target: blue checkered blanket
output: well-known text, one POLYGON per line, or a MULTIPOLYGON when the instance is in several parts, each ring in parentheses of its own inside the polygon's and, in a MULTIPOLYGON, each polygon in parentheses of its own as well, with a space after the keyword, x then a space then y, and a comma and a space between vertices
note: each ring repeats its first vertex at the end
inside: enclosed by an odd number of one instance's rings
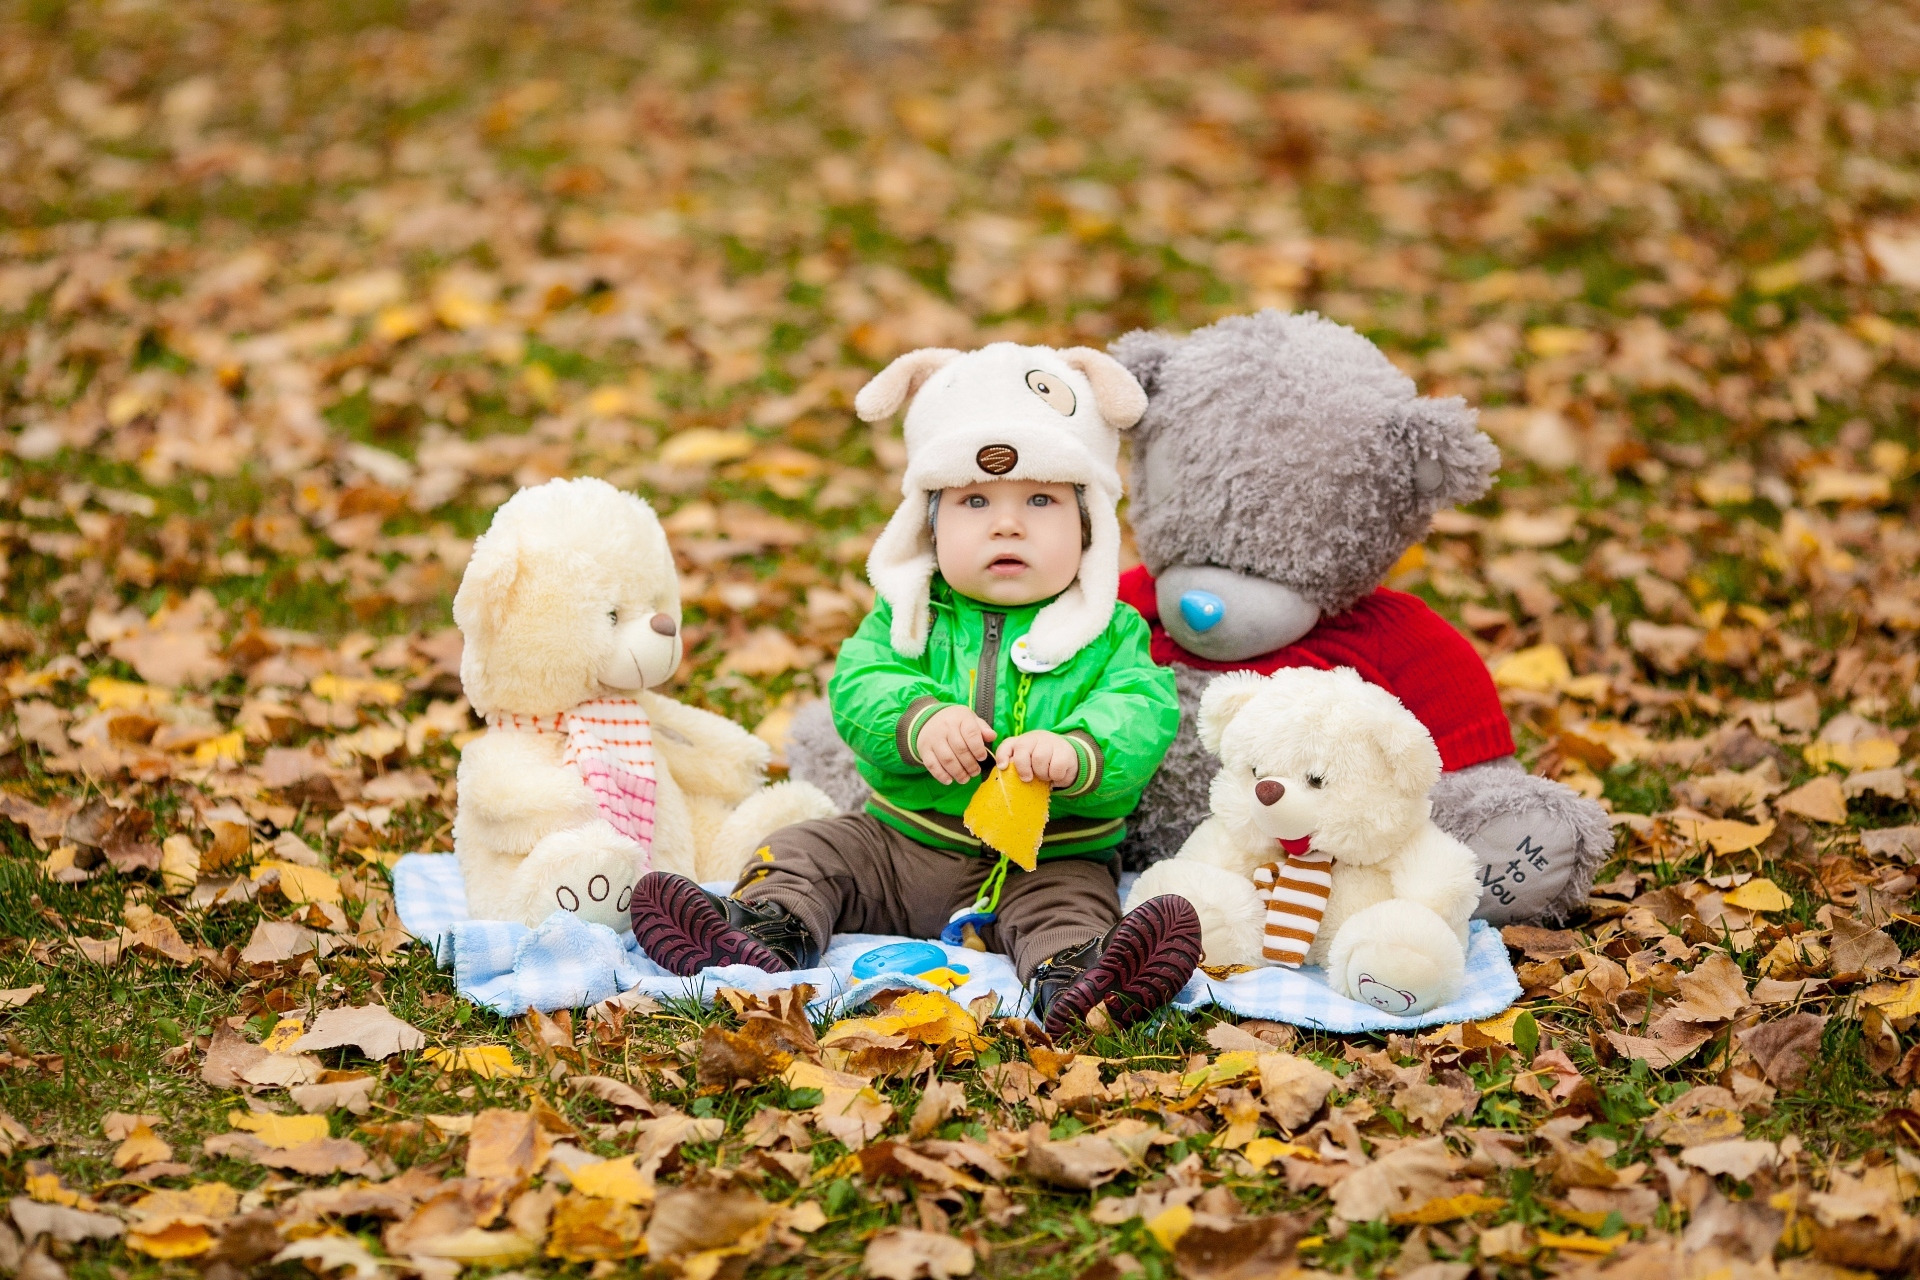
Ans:
MULTIPOLYGON (((429 945, 442 968, 451 968, 461 996, 503 1015, 581 1007, 630 991, 707 1000, 722 986, 767 993, 804 982, 814 987, 816 1012, 853 1008, 882 988, 937 988, 911 975, 885 975, 856 981, 851 967, 865 952, 903 938, 848 933, 835 938, 817 969, 773 975, 748 966, 716 967, 686 979, 654 965, 628 936, 557 911, 537 927, 469 918, 459 866, 452 855, 413 854, 400 859, 393 872, 396 907, 406 930, 429 945)), ((1212 1003, 1243 1017, 1263 1018, 1336 1033, 1411 1029, 1495 1017, 1522 994, 1498 931, 1477 920, 1471 928, 1465 988, 1459 997, 1422 1015, 1399 1017, 1333 993, 1320 970, 1265 968, 1217 981, 1198 971, 1173 1003, 1189 1011, 1212 1003)), ((987 993, 999 996, 1001 1013, 1024 1014, 1030 1003, 1008 957, 944 947, 969 973, 968 982, 949 993, 964 1005, 987 993)))

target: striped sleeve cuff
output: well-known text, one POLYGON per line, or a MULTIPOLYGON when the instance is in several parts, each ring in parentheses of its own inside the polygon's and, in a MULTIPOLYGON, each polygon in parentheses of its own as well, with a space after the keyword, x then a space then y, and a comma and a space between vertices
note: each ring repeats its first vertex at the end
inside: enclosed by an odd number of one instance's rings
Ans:
POLYGON ((896 724, 896 746, 903 763, 924 768, 924 763, 918 754, 915 746, 919 732, 932 715, 952 704, 932 695, 928 695, 914 700, 902 713, 896 724))
POLYGON ((1057 793, 1065 799, 1085 794, 1097 788, 1103 776, 1104 762, 1101 749, 1091 735, 1082 730, 1074 730, 1062 735, 1073 747, 1079 760, 1079 769, 1073 784, 1057 793))

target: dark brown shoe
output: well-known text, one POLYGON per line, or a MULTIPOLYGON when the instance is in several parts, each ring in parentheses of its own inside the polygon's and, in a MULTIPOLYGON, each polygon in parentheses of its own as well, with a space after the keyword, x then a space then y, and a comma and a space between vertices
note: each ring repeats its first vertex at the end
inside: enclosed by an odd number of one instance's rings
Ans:
POLYGON ((1064 951, 1038 966, 1032 976, 1035 1012, 1049 1035, 1060 1036, 1082 1021, 1103 999, 1114 1025, 1123 1027, 1142 1021, 1171 1001, 1190 979, 1202 955, 1200 922, 1191 904, 1175 894, 1153 898, 1126 915, 1103 940, 1064 951))

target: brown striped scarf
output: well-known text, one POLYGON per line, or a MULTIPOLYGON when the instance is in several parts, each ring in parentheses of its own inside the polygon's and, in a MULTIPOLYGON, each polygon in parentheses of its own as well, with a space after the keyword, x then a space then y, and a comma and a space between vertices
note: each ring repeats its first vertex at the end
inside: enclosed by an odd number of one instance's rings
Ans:
POLYGON ((1332 857, 1311 852, 1310 840, 1281 841, 1286 857, 1255 869, 1253 877, 1259 896, 1266 906, 1263 955, 1268 962, 1285 967, 1301 967, 1321 925, 1331 890, 1332 857))

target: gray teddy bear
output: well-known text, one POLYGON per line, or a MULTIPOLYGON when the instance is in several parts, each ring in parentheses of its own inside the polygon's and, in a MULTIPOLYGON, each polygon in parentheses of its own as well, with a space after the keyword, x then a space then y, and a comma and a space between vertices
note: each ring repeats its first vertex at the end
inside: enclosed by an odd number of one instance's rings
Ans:
MULTIPOLYGON (((1512 733, 1484 663, 1465 638, 1416 597, 1376 586, 1407 548, 1424 540, 1433 512, 1485 493, 1500 456, 1462 400, 1419 397, 1414 384, 1362 335, 1319 316, 1268 311, 1223 320, 1183 338, 1140 330, 1121 337, 1109 349, 1148 392, 1149 408, 1133 432, 1129 517, 1144 564, 1123 577, 1120 595, 1153 625, 1153 657, 1174 669, 1183 711, 1180 735, 1132 818, 1122 858, 1134 869, 1173 855, 1209 811, 1209 786, 1219 764, 1199 742, 1195 720, 1202 690, 1219 671, 1348 666, 1398 697, 1432 732, 1446 769, 1431 795, 1435 823, 1470 846, 1480 860, 1483 895, 1477 915, 1492 922, 1558 921, 1583 900, 1612 847, 1611 825, 1600 806, 1554 781, 1529 775, 1514 757, 1512 733)), ((847 809, 865 804, 865 790, 821 703, 797 715, 787 750, 793 776, 815 783, 847 809)))

